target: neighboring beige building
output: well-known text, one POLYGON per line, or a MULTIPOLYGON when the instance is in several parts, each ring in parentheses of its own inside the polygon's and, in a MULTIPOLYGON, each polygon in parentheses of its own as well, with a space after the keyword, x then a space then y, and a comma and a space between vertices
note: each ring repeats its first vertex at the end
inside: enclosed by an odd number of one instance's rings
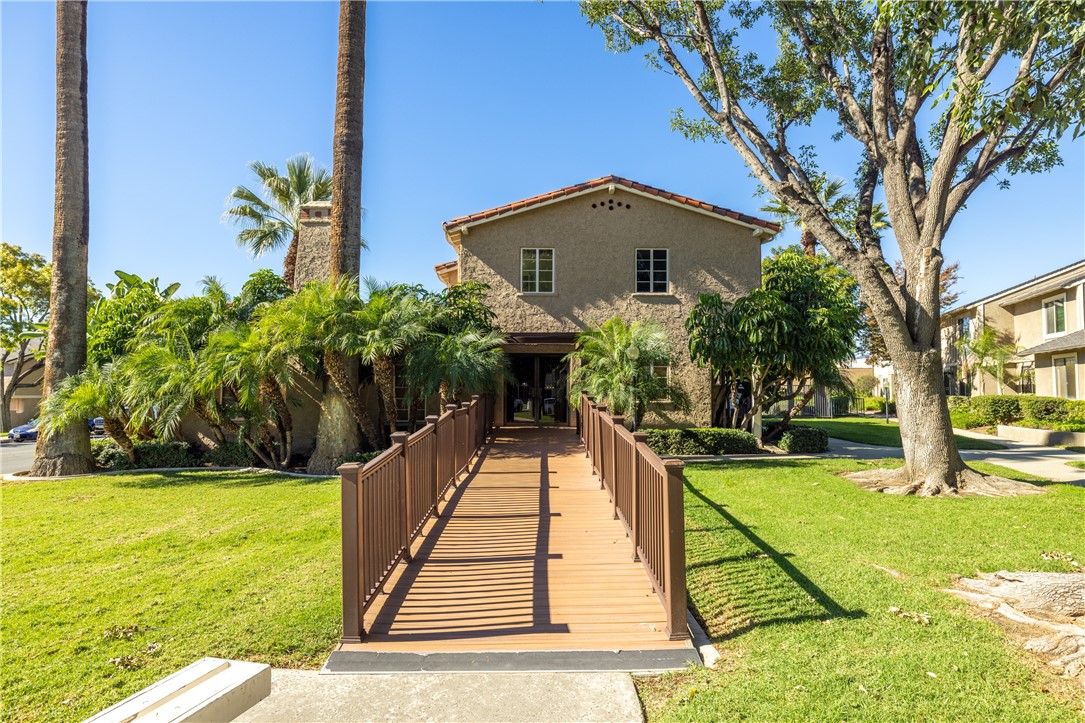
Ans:
POLYGON ((650 318, 664 327, 674 343, 676 360, 671 369, 662 369, 685 388, 693 400, 692 414, 680 414, 660 403, 644 422, 656 425, 708 424, 711 418, 711 374, 689 360, 685 321, 701 294, 719 294, 733 300, 760 285, 761 246, 779 231, 779 225, 611 175, 445 222, 444 231, 458 258, 435 267, 445 285, 475 280, 490 285, 489 303, 509 341, 506 347, 516 384, 509 384, 497 402, 496 418, 499 423, 521 421, 573 424, 566 384, 570 367, 562 358, 575 348, 575 335, 585 327, 618 316, 630 321, 650 318))
MULTIPOLYGON (((24 361, 20 373, 22 377, 14 391, 10 409, 10 427, 20 426, 37 417, 42 394, 42 381, 44 370, 44 362, 30 357, 24 361)), ((13 377, 17 362, 16 352, 12 351, 10 358, 5 362, 1 382, 4 388, 15 381, 13 377)), ((28 353, 33 353, 40 345, 40 341, 32 340, 28 347, 28 353)), ((0 430, 0 436, 6 435, 9 429, 0 430)))
POLYGON ((942 317, 942 337, 947 393, 958 394, 970 391, 973 395, 998 393, 995 380, 981 376, 968 391, 962 383, 962 369, 967 362, 957 349, 956 341, 966 334, 974 334, 985 325, 994 328, 1005 342, 1015 344, 1019 351, 1010 364, 1011 380, 1001 386, 1004 394, 1029 393, 1075 399, 1085 398, 1085 374, 1082 370, 1085 356, 1085 259, 944 313, 942 317))

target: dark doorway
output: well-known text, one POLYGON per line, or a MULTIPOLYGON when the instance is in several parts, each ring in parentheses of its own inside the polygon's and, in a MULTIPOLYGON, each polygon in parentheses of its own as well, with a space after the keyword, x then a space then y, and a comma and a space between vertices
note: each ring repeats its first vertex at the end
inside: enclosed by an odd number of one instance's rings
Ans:
POLYGON ((559 355, 524 355, 514 354, 509 356, 513 381, 506 387, 506 419, 513 423, 544 424, 568 424, 568 402, 567 381, 568 363, 559 355))

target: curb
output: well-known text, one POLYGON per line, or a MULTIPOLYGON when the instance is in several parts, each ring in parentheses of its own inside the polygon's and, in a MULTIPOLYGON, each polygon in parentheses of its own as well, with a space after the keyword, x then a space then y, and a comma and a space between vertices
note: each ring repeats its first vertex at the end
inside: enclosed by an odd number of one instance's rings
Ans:
POLYGON ((76 475, 49 477, 33 477, 16 473, 0 476, 0 480, 16 482, 21 481, 40 481, 65 480, 104 476, 141 475, 151 473, 192 472, 219 472, 223 471, 278 475, 287 477, 307 479, 333 479, 337 475, 317 475, 252 467, 175 467, 173 468, 152 468, 128 470, 115 470, 76 475))

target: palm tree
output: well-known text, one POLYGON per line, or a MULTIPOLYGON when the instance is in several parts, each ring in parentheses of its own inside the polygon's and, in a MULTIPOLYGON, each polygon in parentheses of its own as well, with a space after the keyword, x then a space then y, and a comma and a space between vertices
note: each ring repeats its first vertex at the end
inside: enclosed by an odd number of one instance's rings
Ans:
MULTIPOLYGON (((87 359, 87 338, 89 203, 86 38, 87 4, 85 0, 59 0, 57 5, 57 127, 54 226, 52 253, 53 270, 50 293, 50 311, 43 382, 43 405, 59 389, 66 379, 79 373, 87 359)), ((39 436, 32 473, 37 476, 58 476, 92 472, 94 467, 85 419, 81 419, 39 436)))
MULTIPOLYGON (((853 215, 853 199, 841 194, 846 182, 841 179, 829 180, 827 176, 823 175, 812 178, 812 185, 822 205, 833 219, 847 219, 853 215)), ((817 239, 813 232, 804 225, 799 216, 779 198, 774 197, 760 210, 774 215, 783 226, 793 224, 801 230, 800 242, 805 255, 812 257, 816 255, 817 239)), ((873 204, 871 215, 871 226, 876 231, 888 227, 888 216, 882 204, 873 204)), ((854 225, 854 221, 844 224, 845 228, 854 225)))
POLYGON ((688 411, 691 399, 681 387, 671 382, 669 374, 658 374, 656 369, 669 366, 673 360, 672 344, 664 329, 652 321, 635 321, 629 325, 620 317, 614 317, 598 326, 589 326, 577 336, 578 348, 565 358, 579 363, 570 376, 570 401, 574 406, 578 404, 581 391, 585 391, 607 405, 612 414, 632 415, 634 426, 644 415, 652 402, 667 401, 680 410, 688 411))
POLYGON ((135 463, 134 445, 128 433, 130 420, 127 415, 124 402, 122 374, 118 374, 113 363, 91 365, 79 373, 67 377, 58 384, 50 395, 42 399, 40 410, 39 438, 51 439, 73 427, 79 427, 86 431, 86 419, 103 416, 105 431, 127 455, 130 462, 135 463))
POLYGON ((998 396, 1003 394, 1003 383, 1009 380, 1010 376, 1008 367, 1011 359, 1017 354, 1018 348, 1014 342, 1003 337, 992 327, 985 325, 974 334, 956 339, 955 344, 965 360, 965 372, 970 388, 978 376, 980 384, 980 392, 984 393, 984 376, 994 377, 998 396))
POLYGON ((462 399, 472 394, 495 391, 508 375, 507 358, 503 349, 506 339, 500 332, 467 329, 456 333, 429 335, 413 348, 406 357, 405 369, 411 398, 422 397, 438 394, 442 405, 454 402, 458 398, 462 399))
POLYGON ((339 26, 335 117, 334 121, 331 195, 334 200, 330 222, 330 279, 335 281, 344 276, 358 277, 360 271, 362 174, 366 20, 366 1, 341 0, 339 26))
MULTIPOLYGON (((268 340, 268 353, 296 359, 301 366, 314 370, 321 362, 332 384, 323 397, 321 416, 328 414, 328 406, 343 403, 349 428, 342 433, 351 434, 355 426, 360 426, 368 442, 375 449, 379 448, 380 436, 358 392, 356 376, 346 363, 349 355, 362 345, 356 315, 364 308, 357 291, 357 282, 350 276, 335 282, 310 282, 295 294, 267 307, 258 317, 259 330, 268 340)), ((309 469, 332 470, 336 459, 357 450, 356 440, 351 449, 334 454, 313 454, 320 457, 315 467, 311 457, 309 469)), ((334 409, 331 413, 338 419, 342 413, 334 409)))
POLYGON ((290 288, 294 289, 298 247, 300 210, 302 205, 314 201, 330 200, 331 196, 331 178, 326 169, 315 165, 312 156, 301 154, 287 160, 285 176, 274 166, 258 161, 249 162, 248 166, 259 181, 259 193, 245 186, 237 186, 226 199, 229 206, 223 217, 242 227, 237 236, 238 245, 247 248, 254 258, 288 244, 283 270, 283 278, 290 288))
POLYGON ((368 297, 364 306, 353 314, 355 329, 344 341, 343 349, 350 355, 359 357, 373 368, 374 379, 381 396, 389 426, 394 429, 398 415, 398 404, 395 392, 395 360, 428 334, 432 307, 418 300, 407 287, 400 285, 380 285, 370 279, 365 279, 368 297))

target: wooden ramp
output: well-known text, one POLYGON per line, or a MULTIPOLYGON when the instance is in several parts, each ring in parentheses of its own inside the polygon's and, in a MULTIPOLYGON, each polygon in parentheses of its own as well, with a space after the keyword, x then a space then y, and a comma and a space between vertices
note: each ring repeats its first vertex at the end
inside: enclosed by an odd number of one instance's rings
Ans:
POLYGON ((613 518, 612 503, 592 471, 573 429, 507 427, 498 429, 492 444, 485 446, 477 462, 412 547, 413 561, 400 565, 365 616, 366 635, 362 643, 343 643, 339 650, 379 652, 457 652, 563 650, 644 650, 690 648, 690 641, 671 641, 665 631, 665 611, 642 564, 633 560, 633 549, 621 522, 613 518))

